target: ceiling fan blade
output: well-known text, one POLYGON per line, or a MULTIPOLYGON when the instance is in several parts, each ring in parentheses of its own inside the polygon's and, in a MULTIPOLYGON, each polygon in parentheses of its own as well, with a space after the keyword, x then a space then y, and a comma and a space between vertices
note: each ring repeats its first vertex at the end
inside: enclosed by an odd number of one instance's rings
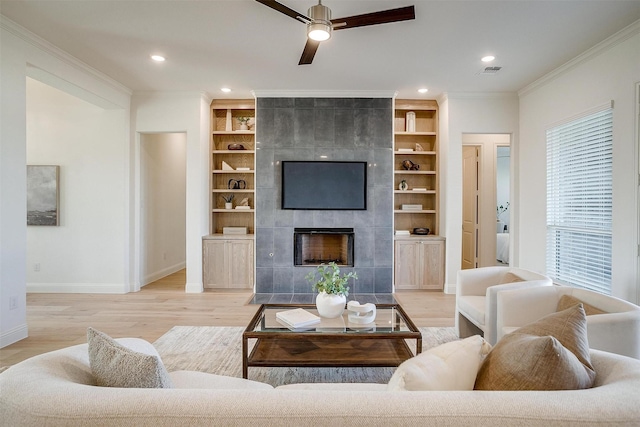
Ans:
POLYGON ((306 24, 312 22, 311 18, 308 17, 274 0, 255 0, 258 2, 268 7, 286 15, 306 24))
POLYGON ((338 30, 373 25, 396 22, 415 19, 415 8, 413 5, 405 7, 376 12, 331 20, 333 26, 333 30, 338 30))
POLYGON ((313 59, 318 48, 321 42, 310 39, 307 39, 303 52, 298 65, 308 65, 312 63, 313 59))

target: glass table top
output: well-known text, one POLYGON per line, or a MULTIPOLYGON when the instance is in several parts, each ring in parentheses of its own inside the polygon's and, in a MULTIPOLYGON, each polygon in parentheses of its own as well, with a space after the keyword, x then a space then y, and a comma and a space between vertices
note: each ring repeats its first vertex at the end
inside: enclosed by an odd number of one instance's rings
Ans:
POLYGON ((245 332, 259 333, 295 334, 299 333, 310 334, 394 334, 402 335, 420 333, 399 304, 376 304, 376 316, 373 322, 366 324, 355 323, 349 320, 349 313, 346 309, 340 317, 331 319, 321 317, 320 322, 304 327, 294 329, 281 322, 275 315, 279 312, 301 308, 319 317, 315 305, 311 304, 263 304, 245 332))

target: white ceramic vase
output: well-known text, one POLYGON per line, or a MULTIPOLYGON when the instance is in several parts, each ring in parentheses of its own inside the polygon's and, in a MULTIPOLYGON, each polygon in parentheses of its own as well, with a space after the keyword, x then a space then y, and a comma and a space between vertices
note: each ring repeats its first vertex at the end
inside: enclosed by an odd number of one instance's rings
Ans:
POLYGON ((329 294, 322 292, 317 294, 316 301, 316 307, 320 316, 326 318, 336 318, 342 315, 345 308, 346 300, 346 296, 344 295, 329 294))

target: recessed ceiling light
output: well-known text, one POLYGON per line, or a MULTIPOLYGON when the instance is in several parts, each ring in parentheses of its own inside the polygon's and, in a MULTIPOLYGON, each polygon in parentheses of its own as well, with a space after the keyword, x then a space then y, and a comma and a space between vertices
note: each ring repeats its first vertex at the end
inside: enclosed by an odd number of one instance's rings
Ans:
POLYGON ((165 57, 164 57, 160 55, 151 55, 151 57, 154 61, 158 62, 162 62, 165 61, 165 57))
POLYGON ((227 93, 231 92, 231 89, 227 87, 222 87, 221 90, 222 92, 227 93))
POLYGON ((482 57, 481 60, 483 62, 490 62, 494 60, 495 58, 495 56, 487 55, 489 56, 482 57))
POLYGON ((423 94, 428 92, 428 89, 426 88, 422 88, 418 89, 418 92, 422 94, 423 94))

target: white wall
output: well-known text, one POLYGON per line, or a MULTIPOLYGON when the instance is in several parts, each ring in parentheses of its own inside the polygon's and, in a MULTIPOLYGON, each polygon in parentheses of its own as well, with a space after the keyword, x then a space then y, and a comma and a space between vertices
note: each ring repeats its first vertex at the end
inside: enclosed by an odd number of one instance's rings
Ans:
MULTIPOLYGON (((202 292, 202 236, 208 234, 209 224, 209 128, 210 100, 205 94, 193 92, 163 93, 149 93, 136 93, 132 100, 132 139, 136 143, 132 145, 131 162, 134 191, 132 195, 133 214, 136 219, 132 224, 133 248, 133 264, 137 272, 141 272, 141 232, 140 224, 141 218, 140 201, 140 135, 144 133, 175 132, 186 132, 186 261, 187 275, 186 292, 202 292)), ((139 273, 133 277, 141 277, 139 273)))
MULTIPOLYGON (((122 148, 123 153, 128 143, 128 122, 130 93, 127 89, 96 71, 88 68, 73 58, 3 17, 0 17, 0 106, 2 113, 0 117, 0 230, 0 348, 27 337, 26 310, 27 233, 26 220, 26 168, 27 160, 26 137, 27 121, 26 116, 27 76, 33 74, 46 75, 52 82, 56 82, 78 96, 84 96, 114 110, 119 110, 123 118, 114 131, 119 136, 111 143, 122 148), (10 309, 11 301, 16 301, 16 308, 10 309)), ((120 244, 120 253, 126 253, 125 235, 110 236, 120 244)), ((121 221, 128 207, 120 206, 117 221, 121 221)), ((123 267, 124 258, 120 258, 116 269, 127 270, 123 267)), ((118 282, 126 287, 126 278, 121 276, 118 282)), ((126 173, 119 163, 120 173, 126 173)), ((127 198, 123 197, 119 201, 126 203, 127 198)))
POLYGON ((159 134, 141 134, 141 224, 142 260, 141 273, 143 286, 184 268, 186 263, 186 133, 161 133, 159 134))
MULTIPOLYGON (((512 155, 517 151, 518 135, 518 97, 514 94, 448 94, 440 106, 444 105, 449 119, 447 124, 441 121, 440 134, 441 147, 447 151, 445 163, 441 169, 441 189, 446 195, 444 206, 439 218, 447 217, 441 232, 446 238, 446 260, 445 291, 449 293, 455 292, 456 277, 461 265, 462 213, 462 143, 464 134, 509 134, 512 145, 512 155)), ((514 232, 511 238, 512 242, 518 239, 518 226, 511 216, 511 222, 514 232)), ((517 206, 516 195, 512 194, 512 203, 517 206)), ((511 263, 517 266, 517 253, 511 263)), ((512 182, 517 182, 517 175, 513 176, 512 182)))
POLYGON ((520 196, 519 222, 523 225, 518 250, 520 254, 520 266, 538 271, 545 271, 545 252, 546 204, 545 131, 553 124, 613 100, 613 240, 612 289, 613 295, 638 303, 639 299, 637 270, 638 250, 637 243, 638 211, 637 207, 638 157, 634 116, 639 112, 635 103, 635 84, 640 81, 640 20, 633 25, 530 87, 520 91, 521 136, 519 163, 521 181, 517 189, 520 196))
POLYGON ((29 78, 27 84, 27 164, 48 164, 60 166, 60 225, 56 227, 27 226, 27 291, 32 292, 107 292, 124 293, 124 247, 123 242, 125 218, 123 210, 125 181, 123 159, 126 152, 118 137, 125 118, 122 110, 105 110, 40 82, 29 78), (36 262, 40 267, 40 271, 34 271, 36 262))

